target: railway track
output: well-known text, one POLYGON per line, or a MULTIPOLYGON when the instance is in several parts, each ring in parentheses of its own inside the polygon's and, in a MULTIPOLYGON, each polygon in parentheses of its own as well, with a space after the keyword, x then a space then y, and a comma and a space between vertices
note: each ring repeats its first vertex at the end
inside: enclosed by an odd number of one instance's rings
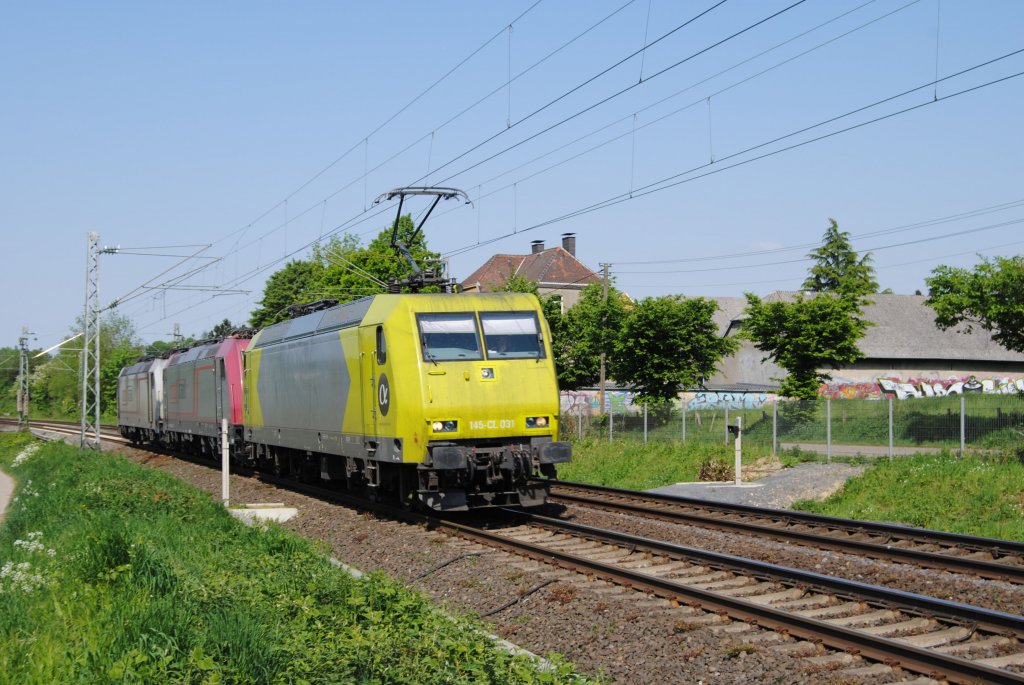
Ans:
MULTIPOLYGON (((80 434, 80 424, 72 422, 60 421, 30 421, 30 428, 45 430, 63 435, 72 436, 80 434)), ((116 428, 104 426, 100 428, 101 440, 126 445, 130 443, 120 435, 116 428)), ((18 425, 18 421, 13 419, 0 418, 0 425, 18 425)))
POLYGON ((877 662, 856 675, 865 675, 893 665, 933 678, 960 683, 1024 683, 1024 617, 984 609, 693 548, 688 548, 517 511, 518 524, 500 531, 488 530, 451 521, 441 521, 435 524, 465 537, 660 597, 701 612, 693 621, 713 622, 719 613, 742 623, 734 632, 761 627, 814 642, 877 662))
POLYGON ((501 510, 512 519, 506 527, 496 528, 493 519, 475 523, 456 517, 440 517, 367 502, 353 495, 260 474, 263 481, 340 504, 373 510, 376 514, 446 532, 468 541, 573 571, 588 581, 601 580, 670 601, 682 616, 676 624, 688 628, 716 625, 734 634, 766 628, 775 648, 799 656, 811 642, 839 651, 834 655, 813 656, 851 676, 881 676, 898 668, 941 682, 966 683, 1024 683, 1024 617, 741 558, 590 527, 517 510, 501 510))
MULTIPOLYGON (((829 668, 850 676, 882 676, 898 667, 927 678, 958 683, 1024 683, 1024 617, 965 605, 727 555, 646 539, 513 510, 502 512, 509 518, 500 529, 493 520, 477 525, 464 519, 440 518, 368 502, 349 494, 260 474, 263 481, 322 499, 450 533, 469 541, 576 572, 581 583, 596 579, 668 600, 680 616, 677 625, 682 631, 710 626, 738 635, 751 632, 751 641, 761 641, 795 657, 829 659, 829 668), (810 642, 839 651, 834 654, 814 657, 803 654, 810 642)), ((48 424, 48 429, 77 434, 76 426, 48 424)), ((104 429, 104 439, 123 440, 104 429)), ((192 460, 213 468, 211 462, 192 460)))
POLYGON ((562 481, 553 481, 549 501, 570 506, 579 506, 742 534, 914 565, 1009 582, 1024 584, 1024 543, 922 529, 896 524, 845 519, 786 510, 780 510, 647 493, 562 481))

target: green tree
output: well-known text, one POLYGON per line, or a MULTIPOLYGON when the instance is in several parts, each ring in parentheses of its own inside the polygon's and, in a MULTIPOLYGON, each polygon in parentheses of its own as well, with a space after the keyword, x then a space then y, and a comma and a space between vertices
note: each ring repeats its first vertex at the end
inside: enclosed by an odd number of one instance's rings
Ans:
POLYGON ((1024 352, 1024 256, 983 258, 983 260, 971 270, 942 266, 937 267, 926 281, 930 291, 926 301, 936 312, 936 325, 943 330, 965 323, 968 333, 976 326, 992 334, 992 338, 1006 349, 1017 352, 1024 352))
POLYGON ((608 366, 615 353, 615 346, 627 315, 626 298, 613 287, 609 286, 608 297, 604 297, 602 283, 592 283, 584 288, 579 301, 561 316, 558 333, 554 334, 556 368, 561 389, 571 390, 594 385, 599 381, 601 353, 605 353, 608 366))
POLYGON ((615 341, 612 370, 615 380, 632 386, 640 403, 659 404, 675 398, 682 387, 696 385, 700 377, 712 375, 722 357, 733 352, 738 346, 735 340, 720 336, 712 317, 717 308, 716 302, 703 298, 685 298, 679 295, 646 298, 638 302, 625 320, 621 333, 615 341))
POLYGON ((874 269, 871 265, 871 253, 860 256, 853 250, 848 232, 841 231, 835 219, 829 219, 830 225, 825 231, 821 246, 811 251, 807 256, 815 262, 802 286, 804 290, 812 292, 834 292, 844 296, 858 297, 877 292, 878 286, 874 276, 874 269))
MULTIPOLYGON (((81 399, 81 360, 80 351, 82 340, 79 336, 41 362, 32 375, 31 390, 34 404, 45 413, 61 416, 71 416, 79 411, 81 399)), ((124 365, 131 363, 141 355, 143 349, 136 336, 134 324, 129 318, 111 310, 100 321, 100 413, 112 414, 115 410, 116 385, 119 372, 124 365)), ((68 337, 81 333, 84 327, 83 319, 79 316, 68 337)))
POLYGON ((229 319, 225 318, 210 330, 202 334, 201 339, 206 339, 225 338, 231 335, 238 327, 231 323, 229 319))
MULTIPOLYGON (((384 291, 390 279, 404 279, 413 273, 412 267, 403 255, 391 246, 392 225, 383 229, 366 247, 362 246, 357 235, 347 234, 341 238, 333 237, 325 244, 314 246, 312 260, 320 264, 323 270, 319 283, 319 296, 345 302, 384 291)), ((399 221, 397 240, 405 244, 418 266, 423 270, 440 266, 440 255, 428 249, 424 235, 420 233, 413 240, 412 236, 415 226, 410 215, 403 215, 399 221)), ((423 292, 436 292, 438 288, 430 287, 423 292)))
POLYGON ((809 297, 798 295, 792 302, 776 301, 766 303, 756 296, 748 293, 742 335, 754 341, 755 346, 789 373, 781 382, 780 390, 784 396, 802 399, 815 399, 821 384, 831 379, 830 375, 819 370, 825 368, 839 369, 864 357, 857 344, 866 331, 868 323, 862 319, 858 303, 855 299, 824 293, 809 297))
POLYGON ((292 260, 269 277, 264 288, 264 294, 259 307, 250 314, 250 322, 253 327, 259 329, 286 319, 288 307, 317 300, 320 296, 321 280, 324 269, 320 262, 311 260, 292 260))

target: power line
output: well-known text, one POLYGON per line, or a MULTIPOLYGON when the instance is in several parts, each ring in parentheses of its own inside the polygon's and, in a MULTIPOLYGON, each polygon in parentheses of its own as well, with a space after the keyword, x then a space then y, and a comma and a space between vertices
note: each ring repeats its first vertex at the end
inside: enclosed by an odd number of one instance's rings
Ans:
MULTIPOLYGON (((1019 207, 1024 206, 1024 199, 1013 201, 967 211, 941 217, 874 231, 858 233, 851 233, 851 237, 859 239, 886 235, 908 231, 975 217, 1019 207)), ((622 265, 645 265, 713 261, 735 259, 809 249, 819 246, 815 241, 796 245, 766 249, 706 256, 659 260, 627 261, 616 261, 622 265)))
MULTIPOLYGON (((871 253, 883 250, 928 242, 986 231, 1024 223, 1024 217, 1004 222, 945 234, 885 245, 867 248, 861 251, 871 253)), ((734 270, 738 268, 747 269, 813 261, 814 257, 807 256, 799 258, 779 261, 748 264, 738 267, 734 265, 728 266, 680 269, 676 270, 656 271, 647 270, 643 271, 618 271, 619 274, 653 274, 692 273, 734 270)))
MULTIPOLYGON (((1020 72, 953 93, 864 122, 729 165, 719 166, 703 174, 664 185, 669 181, 710 165, 702 165, 691 170, 670 176, 642 187, 632 197, 627 194, 615 196, 572 212, 517 230, 516 233, 521 233, 596 211, 639 197, 666 189, 790 150, 859 128, 1008 80, 1024 74, 1020 72)), ((930 82, 895 95, 805 128, 722 158, 729 159, 834 121, 932 85, 930 82)), ((313 241, 298 250, 263 267, 259 267, 228 284, 237 285, 263 272, 274 264, 307 248, 317 241, 313 241)), ((938 80, 945 81, 1021 53, 1023 49, 1000 56, 938 80)), ((448 252, 443 256, 450 257, 511 236, 513 232, 448 252)), ((361 221, 372 218, 372 214, 361 221)), ((375 214, 384 212, 383 208, 375 214)), ((343 228, 344 224, 333 232, 343 228)))
MULTIPOLYGON (((919 3, 922 0, 912 0, 902 6, 875 18, 749 76, 654 119, 630 131, 624 132, 526 176, 517 178, 516 183, 522 183, 627 137, 634 133, 659 123, 704 102, 709 98, 713 98, 766 74, 919 3)), ((477 184, 485 185, 505 176, 621 123, 625 122, 678 96, 788 44, 871 4, 877 0, 869 0, 863 4, 811 28, 682 89, 632 113, 593 130, 575 139, 477 184)), ((512 188, 514 184, 506 184, 476 198, 481 200, 512 188)), ((442 215, 457 211, 462 207, 455 207, 445 211, 442 215)))
POLYGON ((361 146, 371 137, 378 133, 386 126, 446 79, 491 43, 503 34, 507 27, 515 24, 540 4, 544 0, 537 0, 510 22, 504 23, 498 31, 429 86, 417 95, 369 133, 363 136, 354 144, 338 157, 313 175, 280 201, 268 209, 244 226, 215 241, 214 245, 237 233, 247 231, 251 226, 264 218, 311 184, 361 146))
MULTIPOLYGON (((728 0, 721 0, 702 12, 675 27, 658 38, 642 47, 641 49, 620 60, 620 61, 566 92, 512 124, 510 128, 529 119, 574 92, 618 66, 626 62, 634 57, 641 52, 663 40, 674 33, 691 24, 698 19, 704 16, 728 0)), ((798 0, 798 1, 781 10, 758 21, 735 33, 708 46, 701 50, 691 54, 683 59, 670 66, 665 68, 649 77, 642 82, 645 83, 681 65, 697 56, 706 52, 772 19, 805 2, 807 0, 798 0)), ((330 196, 324 200, 319 201, 302 212, 288 220, 284 223, 264 234, 267 235, 287 225, 290 221, 294 220, 320 206, 322 202, 340 192, 359 180, 357 178, 350 183, 330 196)), ((462 156, 488 142, 509 129, 507 128, 502 131, 489 138, 482 143, 475 146, 470 150, 442 165, 429 173, 433 173, 443 168, 462 156)), ((586 111, 603 103, 626 92, 640 83, 623 90, 607 98, 585 110, 586 111)), ((392 159, 399 154, 409 149, 409 145, 406 148, 374 168, 375 170, 392 159)), ((518 143, 507 149, 512 149, 537 136, 532 137, 518 143)), ((578 111, 578 113, 554 126, 557 126, 583 113, 578 111)), ((504 153, 505 150, 494 155, 487 159, 492 159, 497 156, 504 153)), ((330 233, 336 233, 342 228, 340 226, 330 233)), ((284 258, 296 254, 297 251, 285 255, 284 258)), ((363 178, 373 171, 371 170, 364 173, 363 178)), ((263 270, 259 269, 251 275, 255 275, 263 270)), ((273 260, 272 264, 278 263, 282 260, 273 260)), ((610 16, 612 16, 622 9, 614 11, 610 16)), ((350 220, 347 224, 360 215, 358 214, 350 220)), ((542 133, 555 127, 550 127, 541 132, 542 133)), ((577 39, 578 36, 568 43, 570 43, 577 39)), ((253 244, 251 241, 247 246, 253 244)), ((464 173, 464 170, 458 173, 464 173)), ((362 213, 365 214, 366 210, 362 213)))
MULTIPOLYGON (((757 27, 806 2, 805 0, 798 1, 700 50, 653 74, 644 80, 628 86, 592 104, 524 139, 469 166, 442 179, 439 183, 444 183, 524 144, 638 87, 735 38, 757 27)), ((513 124, 511 128, 529 119, 589 83, 632 58, 646 49, 717 8, 727 0, 721 0, 720 2, 677 27, 588 80, 564 93, 513 124)), ((435 173, 505 133, 506 129, 497 133, 446 162, 430 173, 435 173)), ((424 176, 413 183, 419 182, 424 176)))
MULTIPOLYGON (((521 233, 574 218, 658 192, 757 161, 891 118, 991 86, 1021 76, 1024 72, 1019 72, 993 80, 922 103, 893 112, 853 125, 728 165, 720 165, 721 161, 737 157, 772 144, 814 129, 933 85, 933 81, 823 121, 729 155, 711 163, 705 163, 646 185, 631 193, 618 194, 571 212, 520 229, 515 233, 521 233), (711 170, 701 174, 680 180, 675 179, 712 166, 711 170)), ((1022 48, 939 79, 940 82, 954 78, 1024 52, 1022 48)), ((507 233, 476 244, 472 244, 448 252, 445 256, 449 257, 470 251, 484 245, 510 237, 513 233, 507 233)))

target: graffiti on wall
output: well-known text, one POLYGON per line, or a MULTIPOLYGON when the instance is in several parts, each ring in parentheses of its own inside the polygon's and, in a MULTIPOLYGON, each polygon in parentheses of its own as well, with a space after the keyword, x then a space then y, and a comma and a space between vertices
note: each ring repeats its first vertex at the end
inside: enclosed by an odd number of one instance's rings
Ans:
POLYGON ((682 393, 688 410, 699 410, 720 409, 727 406, 731 409, 752 409, 761 407, 775 397, 762 392, 727 392, 702 391, 691 393, 682 393), (686 396, 693 396, 686 402, 686 396))
MULTIPOLYGON (((755 409, 775 400, 777 395, 760 392, 731 392, 700 391, 696 392, 682 392, 673 404, 677 410, 684 405, 688 411, 721 409, 727 406, 731 409, 755 409)), ((574 391, 560 391, 560 410, 563 415, 571 415, 594 416, 599 414, 599 391, 586 389, 574 391)), ((611 390, 606 392, 605 405, 606 410, 618 414, 639 414, 643 412, 642 405, 634 404, 632 392, 620 390, 611 390)))
POLYGON ((1024 391, 1024 378, 1001 377, 979 378, 974 375, 942 379, 935 377, 914 377, 910 378, 890 377, 880 377, 874 382, 838 380, 819 387, 819 396, 834 399, 883 399, 891 397, 897 399, 905 399, 949 396, 974 393, 985 394, 1010 394, 1024 391))
POLYGON ((832 399, 882 399, 882 393, 879 384, 872 382, 843 382, 841 381, 823 385, 819 389, 819 396, 832 399))
POLYGON ((906 399, 928 397, 940 397, 973 393, 988 394, 1009 394, 1024 392, 1024 378, 1014 379, 1010 377, 978 379, 974 374, 964 378, 953 378, 944 380, 924 379, 910 379, 905 381, 889 378, 878 378, 878 385, 884 395, 898 399, 906 399))
MULTIPOLYGON (((576 391, 560 391, 560 410, 563 415, 577 415, 590 416, 599 414, 599 392, 595 390, 580 390, 576 391)), ((617 414, 642 412, 642 407, 633 404, 632 392, 617 390, 607 390, 605 394, 605 410, 613 412, 617 414)))

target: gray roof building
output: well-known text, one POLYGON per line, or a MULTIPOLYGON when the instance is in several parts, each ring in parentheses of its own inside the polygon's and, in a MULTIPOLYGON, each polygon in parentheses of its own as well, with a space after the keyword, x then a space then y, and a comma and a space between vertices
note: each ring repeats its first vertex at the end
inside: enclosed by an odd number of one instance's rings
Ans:
MULTIPOLYGON (((826 370, 837 382, 862 383, 875 381, 878 377, 946 379, 973 376, 1024 376, 1024 354, 1008 351, 993 340, 990 334, 976 326, 971 333, 963 326, 943 331, 935 325, 935 312, 925 303, 926 297, 917 295, 876 294, 869 297, 873 302, 864 307, 864 318, 872 324, 858 345, 866 358, 848 367, 838 370, 826 370)), ((735 355, 722 361, 721 371, 708 382, 709 387, 775 386, 786 372, 770 361, 761 362, 765 355, 745 340, 735 355)), ((715 320, 722 335, 736 335, 742 327, 743 311, 747 303, 744 298, 715 298, 720 308, 715 320)), ((776 291, 765 297, 764 301, 791 300, 799 293, 776 291)))

